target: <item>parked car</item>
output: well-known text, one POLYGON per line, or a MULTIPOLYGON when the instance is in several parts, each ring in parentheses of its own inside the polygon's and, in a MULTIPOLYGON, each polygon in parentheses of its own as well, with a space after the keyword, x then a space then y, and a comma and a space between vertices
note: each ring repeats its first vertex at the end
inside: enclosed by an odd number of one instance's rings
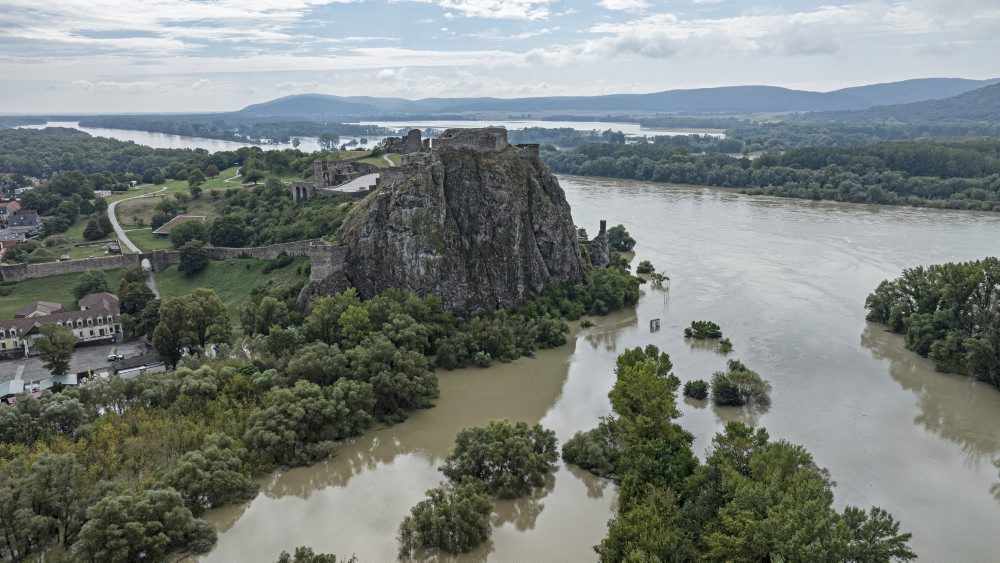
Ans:
POLYGON ((107 361, 112 362, 121 360, 125 359, 125 355, 121 354, 112 353, 107 356, 107 361))

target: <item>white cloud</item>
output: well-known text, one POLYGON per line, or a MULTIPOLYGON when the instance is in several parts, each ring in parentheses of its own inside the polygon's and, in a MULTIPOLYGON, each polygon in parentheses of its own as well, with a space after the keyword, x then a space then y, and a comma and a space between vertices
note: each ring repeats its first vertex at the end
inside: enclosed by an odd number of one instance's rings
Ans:
POLYGON ((467 17, 490 19, 535 20, 549 19, 551 13, 549 6, 559 0, 414 0, 414 1, 434 3, 447 10, 453 10, 467 17))
POLYGON ((599 5, 609 10, 632 11, 637 11, 645 9, 649 7, 649 2, 646 0, 600 0, 599 5))

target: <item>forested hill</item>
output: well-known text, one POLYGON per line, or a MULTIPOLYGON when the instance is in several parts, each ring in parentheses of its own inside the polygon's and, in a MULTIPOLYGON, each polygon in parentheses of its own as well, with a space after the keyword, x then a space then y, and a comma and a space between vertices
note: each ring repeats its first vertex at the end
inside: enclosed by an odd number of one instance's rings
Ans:
POLYGON ((842 123, 867 123, 885 121, 895 121, 911 123, 921 122, 926 123, 955 122, 959 121, 1000 123, 1000 84, 994 84, 945 99, 924 101, 913 103, 881 106, 859 111, 824 112, 805 116, 806 121, 821 123, 835 122, 842 123))
POLYGON ((771 86, 752 85, 691 89, 679 89, 643 94, 618 94, 595 96, 565 96, 503 99, 493 98, 435 98, 408 100, 400 98, 346 97, 315 94, 294 95, 246 107, 236 114, 243 116, 277 116, 309 119, 352 116, 460 114, 494 112, 498 114, 536 112, 592 112, 603 115, 608 112, 665 112, 698 114, 705 113, 741 114, 767 112, 814 112, 865 109, 873 106, 945 98, 997 82, 946 78, 928 78, 854 87, 828 92, 805 91, 771 86))

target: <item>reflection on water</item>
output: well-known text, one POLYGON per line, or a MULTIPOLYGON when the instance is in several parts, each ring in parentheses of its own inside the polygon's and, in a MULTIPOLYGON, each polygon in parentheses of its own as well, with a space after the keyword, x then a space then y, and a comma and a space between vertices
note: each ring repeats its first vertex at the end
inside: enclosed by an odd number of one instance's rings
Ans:
MULTIPOLYGON (((359 556, 363 560, 390 560, 396 556, 395 531, 410 507, 444 479, 438 469, 459 430, 498 418, 538 422, 554 430, 561 443, 610 412, 607 394, 613 384, 615 356, 626 347, 654 344, 670 354, 680 381, 709 378, 732 358, 741 360, 773 385, 771 408, 750 410, 682 400, 680 424, 695 436, 695 453, 702 455, 728 419, 763 425, 772 437, 804 445, 835 479, 837 505, 882 506, 898 517, 922 560, 993 560, 1000 549, 997 470, 990 461, 1000 456, 1000 394, 984 384, 935 372, 931 363, 903 349, 901 338, 865 323, 864 298, 880 281, 919 264, 972 259, 994 254, 1000 235, 1000 215, 750 197, 723 190, 590 178, 561 177, 577 225, 594 229, 601 218, 624 224, 638 242, 635 261, 648 260, 672 279, 669 293, 645 286, 637 308, 595 320, 599 326, 579 331, 566 347, 491 368, 440 373, 441 396, 435 408, 416 413, 405 423, 372 431, 341 446, 335 458, 311 467, 276 473, 264 481, 261 494, 249 504, 211 512, 208 517, 220 528, 219 543, 207 561, 272 561, 282 551, 307 543, 319 551, 359 556), (736 350, 727 357, 683 338, 683 329, 696 319, 718 322, 736 350), (661 330, 650 333, 649 320, 661 318, 661 330)), ((491 543, 457 561, 592 561, 616 502, 615 485, 575 468, 561 465, 534 497, 499 504, 491 543)))
POLYGON ((879 325, 870 322, 861 335, 861 344, 872 352, 873 357, 890 361, 889 374, 904 389, 915 393, 921 413, 913 419, 915 423, 961 446, 968 462, 974 464, 990 463, 1000 451, 1000 393, 990 385, 964 376, 935 372, 933 362, 906 349, 904 340, 900 335, 892 334, 879 325))

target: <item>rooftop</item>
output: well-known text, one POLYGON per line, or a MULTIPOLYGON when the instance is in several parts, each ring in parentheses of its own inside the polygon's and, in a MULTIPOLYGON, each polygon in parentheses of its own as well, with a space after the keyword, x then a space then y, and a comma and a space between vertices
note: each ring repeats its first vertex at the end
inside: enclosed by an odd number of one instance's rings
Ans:
POLYGON ((119 298, 113 294, 105 292, 98 292, 86 296, 77 302, 81 310, 102 309, 108 310, 117 313, 119 310, 119 298))
POLYGON ((45 316, 64 311, 63 305, 54 302, 40 301, 36 301, 20 308, 15 311, 15 318, 25 318, 30 317, 45 316))

